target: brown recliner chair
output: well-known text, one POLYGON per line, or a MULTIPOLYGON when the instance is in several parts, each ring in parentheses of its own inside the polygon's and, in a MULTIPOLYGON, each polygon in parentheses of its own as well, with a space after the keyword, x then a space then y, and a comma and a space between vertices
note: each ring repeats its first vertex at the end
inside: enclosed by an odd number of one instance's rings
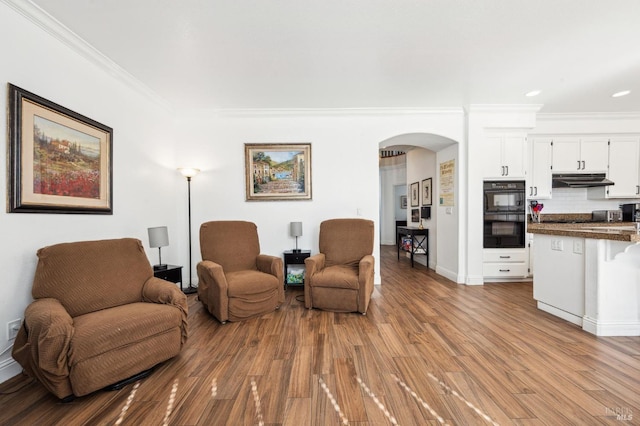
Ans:
POLYGON ((366 314, 374 286, 374 270, 375 260, 372 255, 374 239, 374 225, 372 221, 363 219, 333 219, 324 221, 320 224, 319 243, 319 249, 320 253, 305 259, 306 272, 304 292, 306 308, 313 308, 341 312, 358 312, 366 314))
POLYGON ((197 266, 198 282, 198 296, 206 309, 222 323, 229 321, 239 321, 276 310, 284 301, 283 260, 278 257, 261 254, 257 229, 255 223, 243 221, 211 221, 202 224, 200 230, 200 244, 202 260, 197 266))
POLYGON ((75 396, 82 396, 129 378, 177 355, 187 339, 187 298, 175 284, 156 278, 140 241, 132 238, 65 243, 41 248, 37 253, 39 258, 32 287, 33 302, 26 308, 25 318, 16 338, 12 354, 28 375, 34 377, 58 398, 69 399, 75 396))

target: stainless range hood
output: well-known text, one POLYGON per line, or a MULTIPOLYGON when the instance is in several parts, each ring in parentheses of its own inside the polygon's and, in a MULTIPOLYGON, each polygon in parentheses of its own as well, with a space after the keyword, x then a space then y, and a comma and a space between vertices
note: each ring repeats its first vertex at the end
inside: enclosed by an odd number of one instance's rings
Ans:
POLYGON ((552 188, 579 188, 598 187, 614 185, 614 182, 607 179, 605 173, 594 173, 590 174, 553 174, 552 179, 552 188))

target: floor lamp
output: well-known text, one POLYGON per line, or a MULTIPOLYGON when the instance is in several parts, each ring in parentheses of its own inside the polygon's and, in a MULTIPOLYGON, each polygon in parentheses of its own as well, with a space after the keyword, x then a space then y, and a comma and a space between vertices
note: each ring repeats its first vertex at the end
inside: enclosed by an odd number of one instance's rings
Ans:
POLYGON ((191 199, 190 190, 191 178, 198 174, 200 170, 193 168, 179 168, 180 173, 187 178, 188 188, 188 235, 189 257, 189 263, 188 267, 189 271, 189 286, 183 289, 181 285, 182 291, 186 294, 191 294, 197 292, 197 287, 192 287, 192 256, 191 217, 191 199))

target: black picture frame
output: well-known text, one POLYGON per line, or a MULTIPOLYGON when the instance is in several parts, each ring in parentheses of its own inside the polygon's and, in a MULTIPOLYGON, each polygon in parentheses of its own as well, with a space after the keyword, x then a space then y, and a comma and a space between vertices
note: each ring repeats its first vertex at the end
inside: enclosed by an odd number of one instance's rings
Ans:
POLYGON ((9 83, 8 88, 8 213, 113 214, 113 129, 92 119, 9 83))
POLYGON ((415 182, 410 185, 410 189, 411 207, 418 207, 419 205, 419 200, 420 196, 419 189, 419 182, 415 182))
POLYGON ((419 222, 420 220, 420 210, 418 209, 412 209, 411 212, 411 222, 419 222))
POLYGON ((422 205, 424 206, 428 206, 432 205, 432 178, 427 178, 422 181, 422 205))

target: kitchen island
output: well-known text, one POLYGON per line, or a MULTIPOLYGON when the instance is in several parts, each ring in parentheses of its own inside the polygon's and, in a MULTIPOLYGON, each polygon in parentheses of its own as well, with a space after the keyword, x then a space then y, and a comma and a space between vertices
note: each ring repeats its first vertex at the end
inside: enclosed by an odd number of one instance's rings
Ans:
POLYGON ((533 279, 533 292, 538 308, 578 325, 586 331, 599 336, 640 336, 640 235, 634 223, 582 223, 562 224, 544 223, 529 223, 528 232, 534 234, 533 255, 534 260, 533 279))

